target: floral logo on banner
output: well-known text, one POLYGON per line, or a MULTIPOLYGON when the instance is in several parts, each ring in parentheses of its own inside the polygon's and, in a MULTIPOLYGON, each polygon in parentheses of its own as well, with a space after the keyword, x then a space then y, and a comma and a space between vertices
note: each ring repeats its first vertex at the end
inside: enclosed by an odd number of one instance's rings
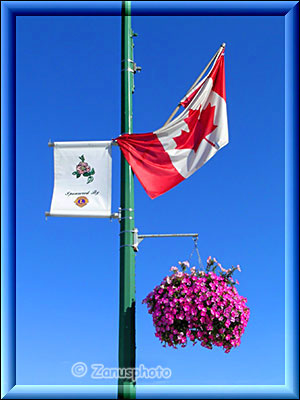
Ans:
POLYGON ((87 162, 85 162, 85 158, 84 155, 82 155, 78 158, 81 160, 78 164, 77 163, 76 170, 71 174, 76 176, 76 178, 80 178, 80 176, 87 177, 87 184, 91 183, 94 179, 93 175, 95 174, 95 170, 89 166, 87 162))

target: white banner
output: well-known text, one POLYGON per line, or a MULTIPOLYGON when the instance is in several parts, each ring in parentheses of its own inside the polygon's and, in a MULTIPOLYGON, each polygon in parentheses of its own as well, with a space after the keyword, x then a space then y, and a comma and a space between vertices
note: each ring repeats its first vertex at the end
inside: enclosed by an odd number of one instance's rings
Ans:
POLYGON ((54 187, 50 211, 48 215, 52 216, 87 217, 111 217, 111 211, 111 141, 96 141, 92 142, 54 142, 54 187))

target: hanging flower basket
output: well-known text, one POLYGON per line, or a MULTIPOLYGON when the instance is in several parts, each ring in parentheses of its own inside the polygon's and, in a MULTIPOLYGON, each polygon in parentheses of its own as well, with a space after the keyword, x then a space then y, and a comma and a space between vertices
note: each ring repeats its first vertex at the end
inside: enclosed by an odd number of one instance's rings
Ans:
POLYGON ((155 288, 143 301, 148 306, 148 311, 152 316, 156 331, 155 335, 163 344, 175 348, 179 345, 185 347, 189 338, 194 345, 199 341, 203 347, 210 349, 214 346, 223 347, 227 354, 232 348, 240 345, 242 335, 248 322, 250 311, 246 305, 247 299, 239 295, 235 287, 238 282, 233 280, 232 275, 235 270, 241 270, 239 266, 226 270, 216 260, 209 257, 207 261, 206 271, 197 271, 195 267, 190 269, 190 273, 186 272, 190 265, 187 261, 180 263, 182 272, 176 267, 172 267, 173 274, 164 278, 161 284, 155 288), (215 270, 220 271, 218 275, 215 270))

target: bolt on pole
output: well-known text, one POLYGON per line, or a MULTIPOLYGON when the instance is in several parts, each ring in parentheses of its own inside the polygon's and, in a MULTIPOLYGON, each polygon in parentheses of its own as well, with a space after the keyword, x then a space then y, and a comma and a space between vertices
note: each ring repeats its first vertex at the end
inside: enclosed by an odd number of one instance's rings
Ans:
MULTIPOLYGON (((120 206, 121 210, 120 227, 120 287, 119 310, 119 371, 126 369, 134 371, 136 359, 135 354, 136 349, 135 340, 135 255, 133 247, 134 213, 134 186, 133 173, 130 166, 121 153, 121 197, 120 206)), ((122 17, 121 58, 121 133, 132 133, 132 94, 134 89, 133 74, 133 33, 131 27, 131 1, 122 1, 122 17)), ((118 382, 118 399, 136 399, 135 381, 133 377, 128 378, 120 374, 118 382)))

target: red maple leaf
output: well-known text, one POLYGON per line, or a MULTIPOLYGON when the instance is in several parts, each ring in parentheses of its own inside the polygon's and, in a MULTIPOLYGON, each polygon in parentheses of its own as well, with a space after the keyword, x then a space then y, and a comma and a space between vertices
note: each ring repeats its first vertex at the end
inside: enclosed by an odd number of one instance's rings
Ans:
POLYGON ((215 111, 215 106, 212 107, 210 103, 205 109, 200 112, 200 108, 197 110, 189 110, 189 116, 184 120, 187 124, 189 128, 189 132, 183 130, 180 136, 174 138, 177 145, 175 149, 193 149, 196 153, 200 144, 203 139, 207 140, 210 144, 214 146, 214 144, 205 137, 210 134, 217 126, 213 123, 215 111))

